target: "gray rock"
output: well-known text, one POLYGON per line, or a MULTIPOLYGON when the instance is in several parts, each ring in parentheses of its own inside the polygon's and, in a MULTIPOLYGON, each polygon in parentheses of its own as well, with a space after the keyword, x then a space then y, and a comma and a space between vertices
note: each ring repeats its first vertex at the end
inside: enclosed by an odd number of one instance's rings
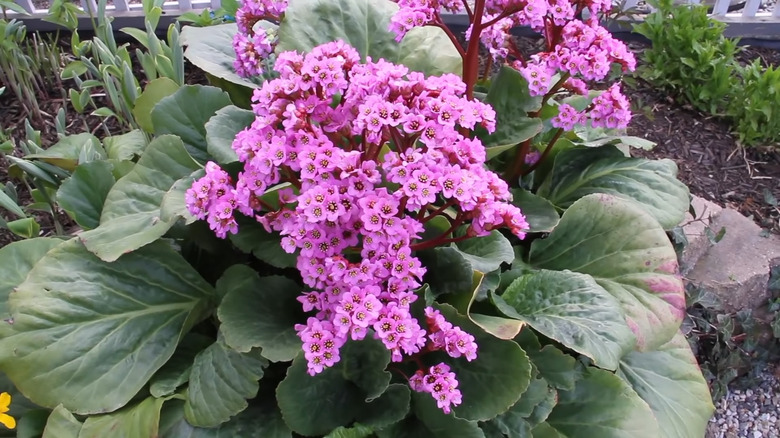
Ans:
POLYGON ((771 267, 780 264, 780 239, 774 235, 762 237, 761 229, 753 221, 730 209, 724 209, 711 219, 710 228, 716 232, 725 226, 726 232, 722 240, 706 249, 706 253, 699 257, 694 266, 686 275, 688 281, 713 292, 720 298, 725 311, 732 312, 747 308, 755 309, 766 303, 769 297, 767 286, 771 267))

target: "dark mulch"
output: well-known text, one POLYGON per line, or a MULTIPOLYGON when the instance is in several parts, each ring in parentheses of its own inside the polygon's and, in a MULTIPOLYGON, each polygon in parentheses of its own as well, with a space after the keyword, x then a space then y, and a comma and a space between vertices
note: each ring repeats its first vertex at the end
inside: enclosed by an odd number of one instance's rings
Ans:
MULTIPOLYGON (((675 103, 671 97, 640 79, 634 87, 625 87, 625 91, 635 106, 635 115, 629 127, 629 134, 646 138, 658 144, 652 151, 635 151, 634 155, 652 158, 668 158, 674 160, 680 169, 679 178, 690 187, 692 193, 727 207, 736 209, 746 216, 751 216, 762 227, 775 232, 780 232, 780 209, 771 203, 780 197, 780 151, 768 147, 740 148, 728 125, 724 120, 703 114, 675 103)), ((780 66, 780 52, 769 49, 747 46, 740 56, 742 63, 760 59, 764 65, 780 66)), ((639 54, 645 46, 633 42, 630 47, 639 54)))

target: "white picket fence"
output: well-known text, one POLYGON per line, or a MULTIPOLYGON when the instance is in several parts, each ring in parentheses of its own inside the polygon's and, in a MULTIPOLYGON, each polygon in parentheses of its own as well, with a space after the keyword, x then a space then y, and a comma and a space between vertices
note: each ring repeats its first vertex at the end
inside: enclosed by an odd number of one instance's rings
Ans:
MULTIPOLYGON (((729 12, 730 0, 716 0, 711 14, 713 18, 730 24, 727 33, 731 36, 738 36, 758 38, 780 39, 780 0, 747 0, 742 8, 729 12), (777 1, 772 11, 761 10, 762 1, 767 2, 777 1)), ((177 16, 186 11, 198 11, 206 8, 219 9, 222 0, 179 0, 165 2, 162 7, 166 16, 172 18, 177 16)), ((106 8, 107 14, 120 18, 132 18, 142 16, 142 6, 140 0, 114 0, 106 8)), ((52 0, 34 1, 32 0, 14 0, 30 14, 32 19, 39 18, 46 15, 48 6, 36 6, 52 0)), ((83 10, 97 11, 96 0, 80 0, 83 10)), ((635 8, 641 0, 624 0, 623 5, 624 9, 635 8)), ((698 3, 702 0, 684 0, 693 3, 698 3)), ((643 4, 640 8, 646 10, 650 8, 643 4)), ((641 19, 641 13, 637 18, 641 19)))

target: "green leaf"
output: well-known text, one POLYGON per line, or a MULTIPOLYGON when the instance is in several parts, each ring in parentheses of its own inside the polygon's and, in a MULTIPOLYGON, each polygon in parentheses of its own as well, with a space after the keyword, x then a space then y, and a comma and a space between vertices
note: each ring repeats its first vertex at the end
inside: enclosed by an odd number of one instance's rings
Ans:
POLYGON ((666 234, 655 219, 634 203, 606 194, 589 195, 574 203, 563 215, 559 224, 546 239, 536 241, 532 244, 529 257, 532 265, 539 268, 561 270, 567 269, 592 276, 596 282, 619 300, 629 326, 636 336, 638 348, 643 351, 655 348, 667 342, 677 332, 685 312, 684 290, 681 279, 677 275, 678 267, 676 254, 666 234))
POLYGON ((543 422, 536 426, 532 431, 532 437, 535 438, 568 438, 562 434, 555 429, 547 422, 543 422))
POLYGON ((432 75, 439 75, 443 73, 461 74, 462 60, 457 50, 442 29, 434 27, 418 27, 409 32, 400 43, 395 41, 395 34, 389 30, 390 20, 398 9, 397 5, 387 0, 314 0, 306 2, 291 2, 278 29, 279 41, 277 53, 290 50, 309 52, 314 47, 332 41, 341 40, 355 48, 364 61, 368 55, 375 61, 381 58, 391 62, 404 64, 412 70, 432 75))
POLYGON ((254 347, 262 347, 262 355, 273 362, 292 360, 301 350, 301 342, 296 333, 294 325, 305 321, 306 317, 297 298, 301 293, 301 288, 293 281, 282 276, 259 277, 256 271, 244 265, 235 265, 228 269, 217 283, 217 293, 224 296, 217 312, 221 325, 220 330, 224 335, 226 344, 240 352, 247 352, 254 347))
POLYGON ((71 177, 63 182, 57 192, 56 198, 62 209, 84 229, 88 230, 98 227, 105 200, 116 181, 113 174, 113 165, 107 161, 95 161, 81 164, 76 168, 71 177))
POLYGON ((485 332, 450 306, 446 305, 436 305, 448 322, 474 336, 478 347, 477 358, 470 362, 460 358, 455 359, 447 357, 442 360, 449 364, 453 372, 458 376, 459 388, 462 393, 462 404, 454 407, 453 411, 457 417, 469 420, 486 421, 504 412, 512 406, 526 389, 531 379, 531 364, 526 354, 518 344, 512 341, 499 339, 485 332))
POLYGON ((158 433, 160 418, 160 411, 165 400, 150 397, 133 406, 128 406, 114 413, 88 417, 84 423, 78 436, 80 438, 104 438, 108 437, 125 438, 155 437, 158 433))
POLYGON ((612 145, 595 148, 579 147, 560 152, 556 157, 549 183, 545 182, 539 190, 538 195, 546 198, 559 208, 566 209, 583 196, 594 193, 605 193, 637 202, 661 224, 664 229, 670 229, 678 225, 683 219, 689 205, 689 192, 687 187, 677 179, 677 168, 675 163, 668 159, 654 160, 626 157, 612 145))
POLYGON ((138 124, 143 130, 149 133, 154 133, 155 129, 153 121, 152 112, 154 108, 162 99, 175 93, 181 87, 173 80, 166 77, 160 77, 149 82, 145 87, 143 92, 136 100, 132 113, 138 124))
POLYGON ((247 253, 251 253, 258 259, 276 268, 294 268, 297 264, 297 253, 288 253, 281 247, 281 236, 277 233, 268 233, 265 228, 254 220, 243 221, 239 219, 239 232, 228 236, 231 242, 240 250, 247 253))
POLYGON ((19 205, 12 199, 2 190, 0 190, 0 206, 6 209, 20 218, 25 218, 26 215, 19 205))
POLYGON ((127 175, 118 180, 109 193, 104 204, 99 227, 81 234, 80 238, 88 249, 106 261, 113 261, 123 255, 158 239, 172 226, 174 221, 161 220, 160 206, 167 191, 169 191, 177 180, 188 176, 200 166, 188 155, 179 137, 168 135, 155 138, 150 144, 140 160, 127 175))
MULTIPOLYGON (((187 47, 184 55, 192 64, 211 75, 245 87, 250 94, 252 89, 257 88, 262 82, 262 78, 242 78, 236 74, 233 65, 236 56, 232 44, 233 38, 237 31, 237 25, 233 23, 202 27, 186 26, 182 29, 180 37, 180 44, 187 47)), ((266 22, 263 27, 276 27, 266 22)))
MULTIPOLYGON (((4 1, 0 2, 1 5, 5 8, 12 11, 22 15, 29 16, 30 14, 25 8, 11 0, 6 0, 8 1, 4 1)), ((6 87, 1 87, 4 88, 6 87)))
POLYGON ((538 118, 529 118, 523 115, 505 114, 497 112, 497 120, 496 129, 492 134, 488 134, 486 130, 481 127, 477 127, 476 132, 486 149, 487 159, 489 160, 509 150, 516 148, 518 144, 532 138, 537 134, 542 131, 543 127, 542 120, 538 118))
POLYGON ((284 422, 274 400, 269 403, 256 404, 254 403, 229 421, 214 428, 201 428, 190 425, 184 417, 184 403, 178 400, 171 400, 163 406, 159 438, 248 438, 252 437, 273 438, 292 438, 291 432, 284 422))
POLYGON ((28 239, 38 237, 40 233, 40 226, 34 218, 30 217, 7 222, 5 225, 12 233, 23 238, 28 239))
POLYGON ((487 236, 470 238, 457 244, 457 246, 453 245, 470 265, 473 270, 485 273, 491 272, 501 267, 502 263, 511 264, 515 257, 513 249, 509 240, 498 231, 494 230, 487 236))
POLYGON ((89 133, 83 133, 64 137, 55 144, 42 152, 25 156, 28 159, 39 159, 56 166, 69 171, 74 170, 79 163, 106 159, 107 155, 99 140, 93 135, 89 133))
POLYGON ((679 331, 672 340, 655 351, 630 353, 622 358, 618 375, 631 385, 641 398, 647 402, 655 415, 661 430, 659 437, 666 438, 682 438, 704 436, 707 428, 707 424, 714 411, 709 390, 687 341, 679 331))
POLYGON ((484 434, 475 422, 465 420, 458 418, 453 414, 444 414, 441 409, 437 407, 435 400, 428 394, 412 392, 412 412, 407 418, 384 429, 376 431, 377 437, 383 438, 485 438, 484 434))
POLYGON ((189 381, 190 373, 191 368, 196 356, 203 350, 212 345, 213 338, 193 333, 187 333, 179 344, 171 358, 158 370, 150 381, 149 391, 151 395, 158 398, 162 398, 173 394, 180 386, 189 381))
POLYGON ((528 113, 539 110, 541 106, 541 96, 535 97, 530 96, 528 84, 524 77, 515 69, 506 66, 501 68, 496 78, 492 81, 491 86, 485 98, 485 102, 491 105, 496 112, 496 131, 490 135, 484 128, 477 128, 477 134, 487 149, 487 157, 490 159, 510 149, 541 132, 543 125, 540 118, 528 118, 528 113))
POLYGON ((227 106, 217 111, 215 115, 206 123, 206 130, 207 152, 220 164, 226 164, 238 161, 238 157, 232 147, 233 140, 239 132, 250 126, 255 119, 255 114, 251 111, 242 109, 235 106, 227 106))
MULTIPOLYGON (((465 312, 471 321, 483 330, 499 339, 512 340, 518 335, 525 324, 519 320, 496 316, 473 313, 471 309, 482 290, 490 280, 490 275, 486 275, 480 272, 474 272, 472 286, 473 292, 470 300, 465 309, 465 312)), ((494 289, 486 289, 486 294, 494 289)), ((462 306, 458 306, 458 310, 464 310, 462 306)))
POLYGON ((4 337, 6 333, 12 330, 9 322, 11 316, 7 306, 8 300, 12 291, 24 281, 29 273, 39 260, 45 256, 49 251, 63 242, 59 239, 45 237, 41 237, 10 243, 0 249, 0 270, 0 318, 4 319, 0 323, 0 337, 4 337))
POLYGON ((531 96, 528 82, 525 78, 517 69, 507 66, 502 66, 497 75, 492 81, 485 100, 488 103, 497 111, 515 111, 519 113, 526 113, 540 110, 542 102, 542 96, 531 96))
POLYGON ((106 137, 103 141, 107 154, 108 158, 119 160, 134 160, 136 156, 141 156, 148 144, 146 137, 141 130, 136 129, 121 135, 106 137))
POLYGON ((526 438, 530 437, 532 428, 546 419, 556 403, 557 399, 557 392, 553 389, 549 387, 544 379, 539 378, 531 381, 528 388, 522 395, 519 401, 506 412, 490 421, 497 426, 499 430, 509 438, 526 438))
POLYGON ((174 134, 180 137, 189 153, 199 162, 204 163, 210 159, 207 149, 205 124, 218 110, 231 104, 228 94, 216 87, 197 85, 186 85, 179 88, 174 94, 162 98, 154 107, 152 111, 152 118, 155 134, 174 134))
POLYGON ((560 220, 560 216, 554 206, 549 201, 522 188, 512 189, 513 200, 512 204, 520 208, 522 212, 525 216, 530 228, 527 232, 549 232, 553 230, 560 220))
POLYGON ((262 358, 257 350, 247 353, 236 352, 219 340, 197 355, 192 366, 184 411, 185 417, 190 424, 197 427, 213 427, 225 422, 248 407, 247 399, 253 398, 257 393, 259 386, 258 381, 262 377, 268 362, 262 358))
POLYGON ((563 435, 569 437, 632 438, 658 438, 660 434, 658 425, 648 405, 619 378, 610 372, 589 367, 582 379, 578 380, 573 391, 558 391, 558 402, 547 419, 547 423, 563 435))
POLYGON ((592 359, 596 365, 612 370, 616 369, 623 352, 629 350, 634 345, 634 338, 622 315, 620 303, 589 276, 569 271, 540 270, 523 276, 514 281, 506 290, 502 296, 493 296, 494 302, 502 313, 508 316, 522 320, 541 333, 592 359))
POLYGON ((61 405, 58 405, 50 414, 46 423, 42 438, 78 438, 80 432, 83 424, 74 417, 73 414, 61 405))
POLYGON ((357 422, 372 428, 382 428, 402 420, 408 414, 410 405, 411 391, 408 384, 391 384, 383 394, 363 407, 357 417, 357 422))
POLYGON ((177 219, 183 218, 186 226, 198 220, 189 211, 186 204, 186 192, 193 184, 197 180, 205 175, 205 169, 197 169, 188 176, 177 180, 165 194, 161 203, 159 216, 162 221, 175 223, 177 219))
POLYGON ((390 353, 379 340, 365 339, 361 341, 350 341, 341 348, 341 362, 311 377, 307 372, 307 364, 302 354, 298 355, 288 369, 286 377, 277 387, 277 399, 285 421, 294 432, 304 435, 323 435, 340 426, 347 426, 359 415, 369 399, 377 399, 388 386, 391 376, 385 369, 390 361, 390 353))
POLYGON ((89 252, 75 238, 51 250, 39 261, 9 300, 16 334, 0 341, 0 367, 22 392, 38 405, 52 408, 60 404, 74 413, 83 414, 109 412, 124 406, 171 356, 182 335, 205 316, 213 290, 184 259, 167 244, 159 242, 127 255, 113 263, 106 263, 89 252))
POLYGON ((431 289, 435 296, 447 294, 457 294, 472 291, 472 282, 473 272, 471 264, 457 248, 451 247, 439 247, 432 250, 419 253, 418 256, 422 263, 427 269, 424 281, 430 285, 431 289))
POLYGON ((31 409, 23 414, 17 421, 16 430, 16 438, 37 438, 41 436, 45 427, 46 421, 50 411, 43 409, 31 409))
POLYGON ((539 371, 539 374, 549 383, 556 388, 569 391, 573 390, 575 382, 581 377, 581 371, 578 363, 573 356, 567 355, 557 348, 551 345, 546 345, 540 350, 528 350, 528 354, 532 362, 539 371))
POLYGON ((345 427, 340 427, 332 431, 332 432, 325 436, 325 438, 368 438, 372 436, 373 432, 371 428, 358 424, 356 424, 352 427, 347 428, 345 427))

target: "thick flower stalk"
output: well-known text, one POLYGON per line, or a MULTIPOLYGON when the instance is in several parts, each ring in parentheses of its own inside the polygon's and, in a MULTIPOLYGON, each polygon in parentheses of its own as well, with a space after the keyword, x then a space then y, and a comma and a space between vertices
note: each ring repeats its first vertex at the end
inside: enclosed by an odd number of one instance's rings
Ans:
MULTIPOLYGON (((359 53, 339 40, 315 48, 305 56, 292 51, 279 54, 274 67, 281 77, 265 83, 254 95, 255 123, 236 137, 233 147, 244 167, 235 182, 212 162, 206 166, 206 176, 196 182, 187 193, 187 204, 192 214, 207 221, 220 237, 237 232, 235 211, 255 218, 269 230, 280 233, 284 250, 298 254, 297 267, 309 289, 299 297, 305 311, 314 312, 306 323, 296 326, 312 376, 340 361, 340 348, 348 341, 372 336, 382 342, 395 362, 410 360, 421 365, 421 355, 438 349, 455 358, 476 359, 477 347, 473 337, 447 322, 436 310, 427 307, 425 325, 411 316, 410 309, 426 270, 415 255, 415 251, 488 234, 496 228, 506 228, 522 239, 528 226, 520 210, 508 202, 511 198, 506 182, 485 168, 485 149, 481 142, 464 135, 479 124, 492 132, 495 127, 495 113, 489 105, 464 98, 466 86, 458 76, 428 77, 383 60, 360 63, 359 53), (446 217, 451 226, 436 237, 421 240, 425 225, 436 216, 446 217), (260 197, 273 192, 282 207, 274 209, 260 197)), ((460 392, 446 366, 437 365, 439 371, 428 371, 445 386, 412 384, 414 388, 432 393, 443 410, 460 403, 460 392)))

